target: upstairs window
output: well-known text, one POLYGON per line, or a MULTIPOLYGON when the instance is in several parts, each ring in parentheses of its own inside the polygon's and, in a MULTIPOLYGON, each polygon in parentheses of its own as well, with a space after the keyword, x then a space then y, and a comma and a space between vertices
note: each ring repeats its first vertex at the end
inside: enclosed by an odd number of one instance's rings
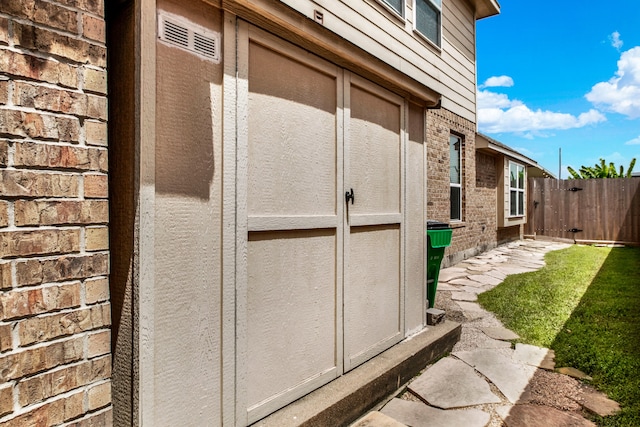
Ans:
POLYGON ((509 174, 510 178, 509 187, 509 209, 510 216, 524 216, 525 186, 525 169, 523 165, 509 161, 509 174))
POLYGON ((415 27, 417 31, 437 46, 441 46, 441 26, 442 4, 442 0, 416 0, 415 9, 415 27))
POLYGON ((462 205, 461 164, 462 166, 461 155, 462 141, 460 137, 452 134, 450 137, 450 213, 450 219, 454 221, 458 221, 462 220, 462 205))
POLYGON ((382 0, 384 4, 385 4, 398 14, 399 16, 404 17, 404 0, 382 0))

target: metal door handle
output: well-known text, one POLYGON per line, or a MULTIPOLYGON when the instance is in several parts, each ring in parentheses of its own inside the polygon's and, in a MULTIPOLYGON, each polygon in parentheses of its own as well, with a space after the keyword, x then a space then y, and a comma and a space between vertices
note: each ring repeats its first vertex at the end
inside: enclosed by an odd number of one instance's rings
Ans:
POLYGON ((353 190, 351 187, 350 192, 348 190, 345 194, 345 200, 348 205, 349 201, 350 199, 353 206, 355 199, 355 195, 353 190))

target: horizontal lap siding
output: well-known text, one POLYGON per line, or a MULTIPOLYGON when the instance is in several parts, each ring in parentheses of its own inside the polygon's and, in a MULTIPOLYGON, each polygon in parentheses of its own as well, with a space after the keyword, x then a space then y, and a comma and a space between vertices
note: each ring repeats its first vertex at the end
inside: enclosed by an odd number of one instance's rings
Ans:
POLYGON ((475 123, 475 21, 473 12, 464 0, 443 0, 443 37, 441 49, 436 48, 413 32, 413 12, 408 6, 406 19, 402 19, 389 11, 377 1, 335 1, 323 0, 315 2, 302 2, 298 0, 281 1, 309 17, 313 16, 314 10, 321 10, 324 15, 324 26, 349 41, 414 79, 443 95, 443 107, 475 123))

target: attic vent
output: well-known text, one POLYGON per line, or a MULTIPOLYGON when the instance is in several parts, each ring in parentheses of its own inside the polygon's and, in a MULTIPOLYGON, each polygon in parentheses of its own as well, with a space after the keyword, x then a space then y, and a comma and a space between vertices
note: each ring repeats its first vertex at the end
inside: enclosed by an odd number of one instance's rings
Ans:
POLYGON ((158 31, 159 39, 167 44, 174 46, 195 54, 208 60, 218 63, 220 60, 220 34, 207 29, 178 16, 165 12, 158 13, 158 31))

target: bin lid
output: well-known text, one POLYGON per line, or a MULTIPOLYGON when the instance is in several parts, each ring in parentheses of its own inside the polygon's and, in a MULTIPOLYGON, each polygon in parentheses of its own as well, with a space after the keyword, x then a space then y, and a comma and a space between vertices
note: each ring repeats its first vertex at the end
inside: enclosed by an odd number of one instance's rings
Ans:
POLYGON ((446 223, 434 220, 427 220, 426 223, 427 230, 449 229, 450 229, 450 227, 448 223, 446 223))

